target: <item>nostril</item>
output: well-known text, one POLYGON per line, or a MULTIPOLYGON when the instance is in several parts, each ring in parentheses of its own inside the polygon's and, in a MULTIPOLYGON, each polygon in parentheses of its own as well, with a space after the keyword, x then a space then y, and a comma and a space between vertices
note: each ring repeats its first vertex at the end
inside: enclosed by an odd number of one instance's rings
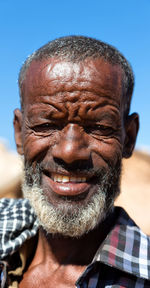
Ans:
POLYGON ((53 158, 57 158, 62 160, 66 163, 72 163, 76 161, 82 160, 88 160, 90 156, 90 150, 88 147, 84 147, 82 146, 76 141, 69 143, 66 141, 60 141, 60 143, 54 146, 53 146, 52 150, 52 154, 53 158))
POLYGON ((55 163, 64 169, 68 171, 77 171, 75 172, 82 171, 83 173, 84 169, 86 171, 92 169, 93 169, 93 164, 92 159, 90 156, 88 160, 76 160, 70 163, 67 163, 63 160, 59 158, 55 157, 54 158, 55 163))

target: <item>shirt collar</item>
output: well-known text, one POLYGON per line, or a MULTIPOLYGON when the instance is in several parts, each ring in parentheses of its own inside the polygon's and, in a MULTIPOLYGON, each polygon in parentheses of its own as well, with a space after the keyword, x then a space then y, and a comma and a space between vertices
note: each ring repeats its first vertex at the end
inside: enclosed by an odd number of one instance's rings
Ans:
MULTIPOLYGON (((150 237, 144 234, 129 217, 123 209, 119 208, 115 208, 114 212, 117 216, 116 221, 114 226, 103 242, 100 246, 93 260, 92 264, 88 267, 88 271, 90 270, 89 267, 93 267, 94 263, 100 262, 118 269, 129 273, 141 278, 150 279, 150 237)), ((26 199, 15 200, 11 199, 5 199, 0 201, 0 231, 3 231, 1 235, 0 252, 2 259, 8 255, 12 254, 16 251, 29 239, 33 237, 37 234, 38 228, 38 223, 34 214, 34 212, 30 205, 26 199)))
POLYGON ((99 261, 107 265, 112 266, 127 273, 133 274, 137 277, 146 279, 150 279, 150 237, 143 233, 129 217, 127 213, 121 208, 118 207, 114 209, 118 212, 118 217, 115 225, 110 232, 106 238, 100 246, 93 260, 93 263, 99 261))

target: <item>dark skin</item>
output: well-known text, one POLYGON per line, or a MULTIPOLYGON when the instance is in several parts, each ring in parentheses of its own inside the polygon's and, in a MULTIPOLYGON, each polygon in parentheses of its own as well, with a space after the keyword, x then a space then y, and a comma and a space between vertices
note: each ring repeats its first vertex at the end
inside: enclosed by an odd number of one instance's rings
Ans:
MULTIPOLYGON (((19 109, 15 110, 14 124, 16 141, 18 152, 24 155, 26 161, 35 167, 37 162, 42 164, 46 168, 42 174, 41 184, 44 192, 48 199, 54 206, 65 201, 61 196, 66 194, 73 198, 76 194, 81 194, 86 190, 86 195, 78 202, 72 201, 72 205, 85 205, 97 189, 97 184, 91 180, 93 175, 82 173, 81 177, 86 177, 87 181, 81 185, 69 184, 66 191, 64 185, 62 186, 52 182, 51 177, 52 173, 57 173, 61 175, 69 177, 74 176, 80 176, 77 172, 71 169, 73 163, 91 162, 95 172, 102 168, 108 169, 109 163, 116 164, 119 159, 125 156, 127 159, 131 155, 134 147, 138 128, 138 115, 133 113, 124 124, 124 110, 123 87, 122 83, 123 73, 119 66, 107 63, 102 59, 88 60, 75 64, 55 58, 51 58, 37 62, 32 62, 28 70, 23 84, 22 91, 24 95, 24 109, 22 113, 19 109), (65 168, 70 166, 70 170, 65 168), (62 167, 61 163, 65 163, 62 167)), ((60 235, 46 237, 44 232, 40 228, 37 248, 34 256, 19 286, 20 288, 29 287, 74 287, 76 281, 86 267, 92 260, 100 244, 106 236, 113 223, 113 218, 109 221, 101 223, 98 227, 79 238, 64 237, 60 235)))

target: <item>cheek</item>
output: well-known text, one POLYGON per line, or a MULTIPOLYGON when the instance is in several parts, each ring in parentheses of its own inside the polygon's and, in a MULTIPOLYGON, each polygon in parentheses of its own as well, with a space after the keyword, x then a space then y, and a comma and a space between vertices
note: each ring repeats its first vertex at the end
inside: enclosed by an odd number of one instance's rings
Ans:
POLYGON ((92 145, 92 157, 94 166, 101 167, 105 167, 109 165, 110 162, 114 167, 116 163, 117 165, 118 160, 122 159, 122 144, 117 140, 112 138, 112 139, 103 140, 99 141, 94 141, 92 145))
POLYGON ((43 158, 46 152, 54 145, 55 145, 56 141, 56 135, 44 137, 40 136, 36 136, 33 134, 29 134, 31 135, 26 135, 23 142, 24 146, 23 145, 25 159, 26 161, 31 162, 36 159, 37 160, 43 158))

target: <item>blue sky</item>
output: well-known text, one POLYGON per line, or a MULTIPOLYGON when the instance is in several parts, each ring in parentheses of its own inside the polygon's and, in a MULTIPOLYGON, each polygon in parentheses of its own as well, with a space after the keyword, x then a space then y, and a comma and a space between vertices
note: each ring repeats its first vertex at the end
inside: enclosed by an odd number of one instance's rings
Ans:
POLYGON ((93 37, 109 43, 118 48, 130 62, 133 68, 136 82, 131 109, 131 112, 137 111, 140 115, 140 130, 137 141, 137 148, 145 147, 150 148, 150 61, 149 57, 150 49, 150 0, 77 0, 73 1, 69 0, 42 0, 0 0, 0 33, 1 37, 0 54, 0 136, 5 142, 9 148, 15 150, 15 146, 12 121, 13 121, 13 111, 16 107, 20 107, 17 80, 19 70, 25 58, 35 50, 47 42, 60 36, 71 35, 84 35, 93 37))

